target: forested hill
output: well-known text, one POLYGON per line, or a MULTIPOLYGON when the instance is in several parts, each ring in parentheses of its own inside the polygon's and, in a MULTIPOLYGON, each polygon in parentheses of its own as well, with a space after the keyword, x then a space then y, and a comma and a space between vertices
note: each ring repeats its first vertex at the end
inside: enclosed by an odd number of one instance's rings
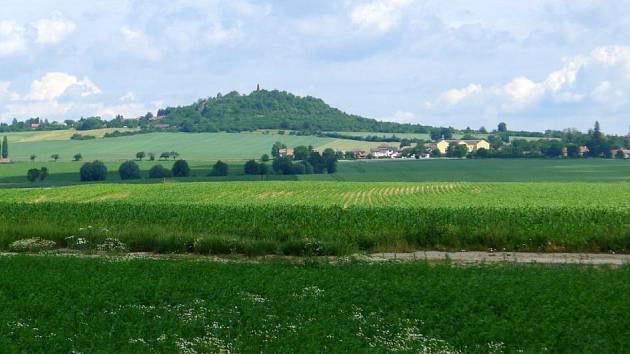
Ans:
POLYGON ((348 114, 330 106, 320 99, 312 97, 300 97, 284 91, 277 91, 257 90, 247 95, 242 95, 237 92, 199 100, 191 105, 179 107, 171 107, 158 111, 158 124, 168 124, 182 131, 196 132, 207 131, 242 131, 260 129, 280 129, 322 131, 360 131, 383 132, 406 132, 425 133, 429 131, 428 127, 417 125, 382 122, 376 120, 348 114))

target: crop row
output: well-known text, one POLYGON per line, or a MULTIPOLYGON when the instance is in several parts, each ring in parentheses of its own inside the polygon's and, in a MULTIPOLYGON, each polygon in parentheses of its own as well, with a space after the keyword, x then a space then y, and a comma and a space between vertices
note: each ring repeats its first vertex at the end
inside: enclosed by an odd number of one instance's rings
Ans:
POLYGON ((5 248, 16 239, 38 237, 56 241, 61 246, 67 246, 67 239, 73 235, 97 243, 108 237, 118 238, 137 251, 218 253, 238 253, 341 254, 358 251, 407 250, 420 248, 439 249, 495 249, 541 251, 564 251, 629 252, 630 245, 630 184, 538 183, 424 183, 257 182, 234 182, 230 183, 170 183, 146 185, 99 184, 47 189, 0 189, 0 247, 5 248))

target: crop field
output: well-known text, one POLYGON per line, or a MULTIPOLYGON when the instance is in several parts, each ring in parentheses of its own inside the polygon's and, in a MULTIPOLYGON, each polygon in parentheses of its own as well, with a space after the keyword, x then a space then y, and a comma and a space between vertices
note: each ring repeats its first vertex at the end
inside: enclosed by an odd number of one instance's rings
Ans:
MULTIPOLYGON (((300 136, 273 134, 263 134, 259 132, 249 133, 153 133, 122 137, 87 140, 69 140, 69 135, 75 131, 63 131, 65 132, 19 134, 8 135, 10 147, 10 158, 15 161, 28 161, 32 154, 37 155, 37 161, 48 161, 51 155, 55 153, 59 154, 62 161, 70 161, 75 153, 81 153, 84 159, 98 159, 106 161, 120 161, 134 158, 137 151, 152 152, 158 154, 167 151, 177 151, 184 159, 206 161, 221 159, 226 160, 241 160, 258 158, 265 153, 269 154, 273 143, 279 141, 291 147, 302 145, 311 145, 317 148, 329 148, 344 150, 350 150, 355 148, 368 150, 372 147, 379 146, 379 142, 367 142, 309 136, 300 136)), ((90 135, 90 131, 86 131, 79 134, 90 135)))
POLYGON ((462 353, 558 352, 623 353, 630 347, 630 267, 611 268, 528 266, 513 265, 457 267, 446 264, 406 263, 321 262, 301 264, 278 261, 243 262, 235 261, 165 260, 44 256, 0 257, 0 344, 3 352, 108 352, 115 353, 164 352, 194 353, 271 352, 369 352, 462 353))
POLYGON ((405 251, 418 248, 431 249, 471 250, 504 249, 512 251, 559 251, 628 252, 630 248, 630 183, 408 183, 386 182, 375 183, 274 181, 270 182, 160 183, 156 184, 99 184, 54 188, 0 189, 0 247, 5 248, 16 239, 38 237, 53 240, 61 247, 66 246, 68 236, 79 236, 94 244, 112 236, 118 238, 135 251, 268 254, 273 253, 304 255, 346 254, 361 251, 405 251))

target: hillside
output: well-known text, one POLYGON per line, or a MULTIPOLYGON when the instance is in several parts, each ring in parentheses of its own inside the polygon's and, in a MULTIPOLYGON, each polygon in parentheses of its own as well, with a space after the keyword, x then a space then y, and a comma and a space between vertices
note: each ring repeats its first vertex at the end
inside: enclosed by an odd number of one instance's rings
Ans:
POLYGON ((156 124, 168 124, 177 128, 182 131, 196 132, 239 131, 262 129, 278 129, 320 131, 363 131, 393 133, 428 133, 430 128, 425 126, 384 122, 345 113, 338 109, 330 106, 320 99, 308 96, 300 97, 284 91, 278 91, 256 90, 247 95, 242 95, 236 92, 200 100, 188 106, 171 107, 158 111, 158 119, 156 124))

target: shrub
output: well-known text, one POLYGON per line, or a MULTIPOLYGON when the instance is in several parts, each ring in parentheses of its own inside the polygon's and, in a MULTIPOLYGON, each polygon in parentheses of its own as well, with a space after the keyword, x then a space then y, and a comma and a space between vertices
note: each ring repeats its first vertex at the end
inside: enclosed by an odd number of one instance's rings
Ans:
POLYGON ((270 158, 268 154, 263 154, 261 157, 261 161, 266 162, 270 160, 270 158))
POLYGON ((54 241, 43 239, 38 237, 34 237, 36 238, 23 239, 12 242, 9 246, 9 250, 16 252, 37 252, 54 249, 56 245, 54 241))
POLYGON ((140 169, 138 165, 133 161, 127 161, 123 163, 119 167, 118 171, 121 179, 124 180, 139 179, 141 178, 140 173, 140 169))
POLYGON ((127 252, 128 250, 127 246, 122 242, 119 240, 115 238, 106 238, 103 243, 97 245, 97 250, 107 252, 127 252))
POLYGON ((229 168, 227 164, 226 163, 219 160, 213 167, 211 172, 210 175, 213 176, 227 176, 229 168))
POLYGON ((35 182, 40 176, 40 170, 35 168, 33 169, 29 169, 27 173, 27 180, 31 182, 35 182))
POLYGON ((172 175, 175 177, 186 177, 190 176, 190 169, 188 163, 184 160, 177 160, 174 164, 172 168, 172 175))
POLYGON ((73 156, 73 161, 81 161, 82 159, 82 154, 80 153, 78 153, 73 156))
POLYGON ((247 174, 251 175, 258 174, 259 166, 259 164, 254 160, 250 160, 246 162, 244 166, 244 173, 247 174))
POLYGON ((86 163, 81 167, 80 171, 80 175, 81 181, 104 181, 107 176, 107 169, 105 165, 101 161, 95 160, 96 161, 86 163))
POLYGON ((42 167, 40 170, 39 177, 41 181, 45 180, 49 175, 49 172, 47 167, 42 167))
POLYGON ((165 168, 161 165, 160 164, 153 166, 149 171, 149 178, 167 178, 172 177, 172 173, 171 170, 165 168))

